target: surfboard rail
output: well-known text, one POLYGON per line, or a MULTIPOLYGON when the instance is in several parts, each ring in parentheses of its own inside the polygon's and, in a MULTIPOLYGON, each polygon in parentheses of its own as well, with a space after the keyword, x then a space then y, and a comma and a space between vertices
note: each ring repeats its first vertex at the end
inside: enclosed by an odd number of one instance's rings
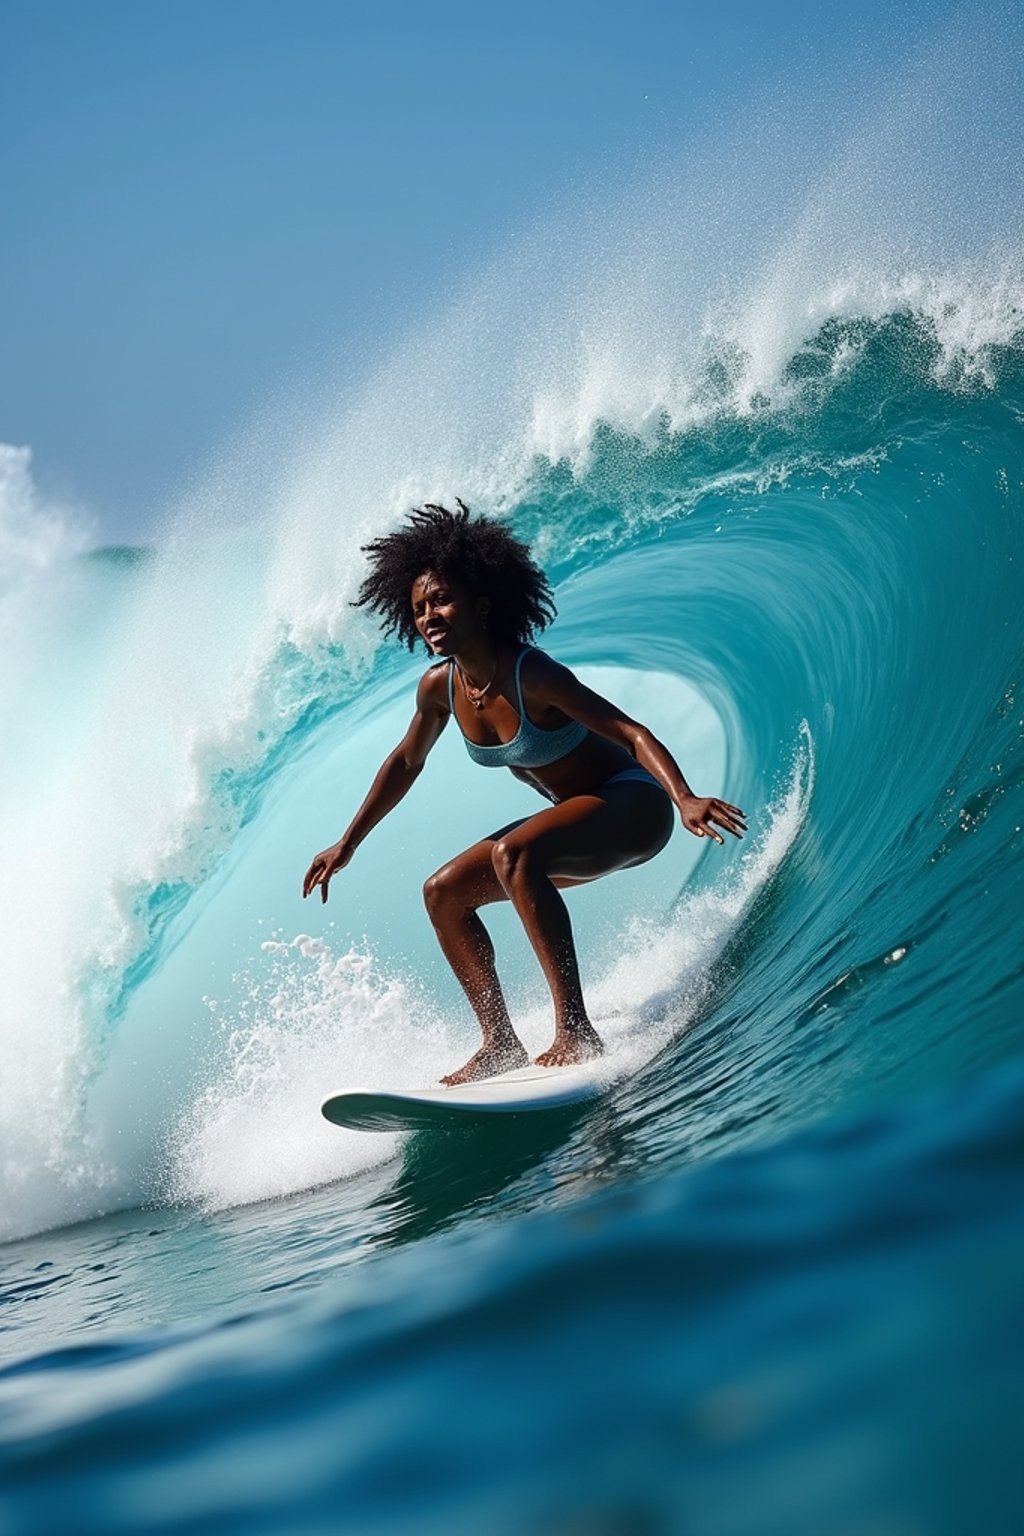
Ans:
POLYGON ((592 1062, 581 1066, 543 1068, 532 1066, 449 1088, 440 1084, 429 1087, 405 1089, 344 1089, 326 1096, 320 1112, 331 1123, 347 1129, 371 1131, 393 1131, 424 1129, 449 1129, 491 1121, 497 1115, 521 1115, 569 1108, 599 1096, 606 1087, 592 1062))

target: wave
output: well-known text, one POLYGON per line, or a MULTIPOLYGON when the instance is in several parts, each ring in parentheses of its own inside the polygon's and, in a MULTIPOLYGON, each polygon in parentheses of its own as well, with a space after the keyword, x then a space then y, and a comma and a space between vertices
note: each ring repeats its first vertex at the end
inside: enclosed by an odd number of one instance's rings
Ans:
MULTIPOLYGON (((990 377, 939 381, 929 323, 901 314, 859 324, 856 359, 841 328, 823 327, 789 360, 802 400, 673 432, 666 420, 647 441, 597 425, 586 469, 538 461, 510 515, 556 573, 561 614, 552 644, 572 664, 613 666, 622 695, 648 672, 692 690, 661 728, 687 763, 687 737, 725 781, 708 784, 748 807, 762 832, 784 797, 801 728, 813 739, 819 770, 782 908, 798 942, 773 927, 766 959, 752 968, 768 995, 785 992, 780 1039, 809 1008, 804 1043, 888 983, 952 920, 961 892, 933 873, 1018 785, 1013 684, 1023 636, 1013 587, 1020 551, 1020 351, 988 352, 990 377)), ((108 639, 67 683, 84 697, 79 734, 56 765, 65 802, 55 807, 52 777, 15 799, 5 931, 18 931, 11 1024, 33 1017, 37 1029, 4 1114, 8 1235, 142 1199, 247 1200, 345 1175, 372 1154, 308 1140, 295 1128, 340 1059, 386 1081, 404 1056, 411 1077, 436 1072, 463 1046, 454 1000, 433 964, 418 906, 419 875, 391 892, 408 826, 383 843, 313 978, 289 976, 310 954, 286 945, 298 865, 334 831, 319 807, 356 802, 369 769, 400 728, 412 680, 406 663, 373 654, 356 618, 348 647, 336 638, 303 650, 264 621, 259 661, 239 680, 222 625, 213 633, 180 604, 181 548, 139 564, 69 565, 93 595, 108 639), (237 958, 259 948, 261 922, 278 929, 274 981, 237 958), (366 986, 390 999, 391 1023, 374 1047, 365 1034, 366 986), (386 930, 390 921, 423 937, 398 943, 386 930), (350 958, 370 932, 372 961, 350 958), (262 1123, 259 1154, 239 1157, 262 1123), (56 898, 47 875, 57 859, 62 872, 56 898)), ((618 988, 648 1025, 646 1055, 703 1012, 696 999, 712 994, 718 933, 688 962, 692 915, 660 931, 672 983, 649 993, 660 966, 645 947, 618 988), (676 988, 654 1021, 644 1002, 676 988)), ((249 588, 231 540, 219 560, 197 562, 191 597, 215 599, 231 571, 242 631, 249 588)), ((855 1090, 859 1071, 792 1067, 791 1104, 855 1090)), ((491 812, 467 779, 462 814, 417 861, 424 874, 491 812)), ((645 922, 708 873, 627 893, 626 920, 645 922)), ((624 895, 608 884, 608 911, 594 907, 594 938, 622 929, 624 895)), ((529 957, 512 952, 526 1020, 542 1017, 529 990, 529 957)), ((924 1009, 949 969, 941 964, 915 1001, 924 1009)), ((766 890, 780 878, 771 859, 760 866, 766 890)), ((911 1032, 906 1062, 928 1053, 911 1032)), ((975 1056, 1007 1039, 1002 1025, 975 1056)))

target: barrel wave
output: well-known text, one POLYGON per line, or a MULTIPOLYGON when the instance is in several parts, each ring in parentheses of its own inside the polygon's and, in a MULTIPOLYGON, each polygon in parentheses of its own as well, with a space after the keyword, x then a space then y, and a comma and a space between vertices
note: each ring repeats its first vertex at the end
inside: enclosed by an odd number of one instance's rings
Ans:
MULTIPOLYGON (((1015 1390, 1002 1359, 1022 1253, 1009 1216, 1022 1200, 1024 721, 1024 282, 1009 195, 951 235, 948 200, 979 198, 969 138, 941 216, 906 203, 892 156, 919 176, 963 117, 953 87, 933 139, 861 133, 810 203, 771 197, 752 158, 742 205, 724 210, 704 167, 645 186, 614 239, 583 215, 557 257, 533 234, 330 409, 252 428, 147 550, 95 550, 67 515, 40 505, 23 449, 3 457, 3 701, 20 747, 3 765, 5 971, 2 1226, 23 1362, 0 1374, 0 1390, 79 1485, 86 1529, 169 1529, 204 1512, 199 1484, 161 1515, 145 1502, 105 1503, 139 1382, 162 1438, 124 1453, 135 1472, 188 1469, 227 1405, 240 1435, 276 1437, 268 1508, 311 1525, 342 1495, 358 1530, 383 1530, 402 1505, 372 1486, 373 1455, 333 1456, 370 1397, 383 1402, 378 1454, 413 1458, 425 1443, 440 1474, 403 1528, 537 1530, 687 1529, 820 1531, 841 1506, 852 1530, 1014 1529, 1005 1507, 980 1517, 986 1483, 1007 1473, 1015 1390), (342 1133, 318 1121, 318 1100, 335 1087, 428 1082, 465 1057, 474 1032, 420 908, 422 880, 458 847, 535 804, 525 787, 474 770, 449 730, 409 799, 365 844, 323 907, 300 904, 308 859, 340 832, 405 723, 424 660, 387 649, 353 606, 364 542, 418 501, 458 496, 511 523, 552 576, 560 614, 544 645, 665 738, 695 788, 745 807, 750 836, 723 853, 678 833, 654 864, 572 896, 587 997, 608 1045, 609 1091, 599 1105, 562 1121, 430 1141, 342 1133), (519 1475, 516 1504, 494 1466, 457 1464, 429 1425, 439 1405, 471 1440, 467 1401, 494 1401, 499 1379, 519 1475), (58 1396, 62 1371, 89 1372, 105 1439, 80 1456, 93 1420, 58 1396), (550 1372, 542 1401, 515 1351, 541 1317, 550 1372), (897 1445, 912 1420, 930 1445, 957 1446, 934 1478, 897 1445), (68 1338, 105 1334, 79 1356, 40 1355, 57 1315, 68 1338), (576 1422, 603 1356, 621 1389, 576 1422), (564 1435, 559 1472, 542 1470, 540 1438, 564 1435), (729 232, 730 272, 711 293, 714 256, 729 232), (109 1293, 88 1289, 97 1253, 112 1272, 109 1293), (940 1391, 971 1360, 958 1408, 940 1391), (300 1414, 276 1399, 282 1380, 308 1403, 300 1414), (906 238, 878 235, 896 205, 906 238), (989 1333, 957 1289, 985 1301, 989 1333)), ((537 967, 509 912, 487 914, 523 1038, 540 1050, 551 1028, 537 967)), ((0 1453, 41 1510, 42 1488, 15 1434, 0 1453)), ((937 66, 931 56, 889 107, 906 124, 937 66)))
MULTIPOLYGON (((580 894, 577 921, 595 1007, 622 1051, 622 1072, 662 1050, 649 1082, 703 1082, 689 1028, 699 1019, 715 1073, 739 1030, 746 1042, 724 1088, 702 1100, 700 1138, 773 1133, 824 1112, 998 1061, 1017 1048, 1017 954, 1020 604, 1021 354, 1014 342, 986 350, 986 378, 938 378, 935 329, 919 315, 825 324, 786 363, 787 405, 714 416, 678 432, 663 417, 646 440, 597 424, 585 467, 537 464, 504 515, 533 540, 555 577, 561 612, 550 647, 660 730, 699 786, 725 793, 752 815, 750 847, 699 859, 681 832, 659 865, 580 894)), ((44 944, 23 933, 13 969, 38 1020, 4 1108, 11 1235, 165 1195, 232 1204, 338 1178, 381 1151, 305 1123, 325 1084, 431 1080, 473 1035, 419 906, 422 879, 462 844, 534 804, 528 791, 471 771, 451 733, 411 801, 379 831, 324 911, 298 907, 294 893, 310 853, 336 835, 403 726, 422 662, 374 652, 363 628, 307 650, 273 633, 247 678, 212 662, 223 635, 194 637, 174 594, 213 604, 187 550, 165 556, 79 555, 44 576, 62 594, 47 660, 61 663, 21 716, 38 745, 32 781, 11 784, 10 929, 32 918, 44 944), (85 647, 60 630, 85 623, 85 647), (54 812, 54 779, 68 810, 54 812)), ((505 914, 497 915, 509 983, 539 1049, 547 1023, 533 960, 505 914)), ((229 534, 215 575, 247 585, 244 540, 229 534)), ((252 610, 219 618, 231 641, 253 647, 252 610)), ((357 533, 336 555, 358 571, 357 533)))

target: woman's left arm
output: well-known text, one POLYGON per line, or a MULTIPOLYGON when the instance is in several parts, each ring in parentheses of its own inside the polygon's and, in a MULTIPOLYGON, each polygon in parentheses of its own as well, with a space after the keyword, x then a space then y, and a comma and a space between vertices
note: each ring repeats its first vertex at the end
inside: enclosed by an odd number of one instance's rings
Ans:
POLYGON ((536 662, 531 675, 531 692, 535 691, 547 702, 595 732, 628 750, 640 766, 650 772, 676 803, 684 826, 695 836, 709 836, 721 845, 725 841, 717 829, 722 828, 738 838, 745 832, 745 813, 737 807, 715 797, 700 797, 693 792, 672 755, 645 725, 630 718, 615 705, 584 685, 568 668, 542 653, 534 653, 536 662))

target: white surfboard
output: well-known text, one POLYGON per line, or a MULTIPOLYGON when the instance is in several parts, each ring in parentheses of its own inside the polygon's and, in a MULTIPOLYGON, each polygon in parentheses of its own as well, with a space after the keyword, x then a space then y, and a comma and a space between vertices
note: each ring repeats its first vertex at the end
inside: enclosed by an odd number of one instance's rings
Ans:
POLYGON ((450 1129, 491 1121, 497 1114, 517 1115, 565 1108, 599 1096, 607 1087, 594 1062, 585 1065, 548 1068, 530 1066, 465 1084, 401 1090, 343 1090, 326 1097, 320 1111, 330 1122, 349 1129, 390 1132, 415 1129, 450 1129))

